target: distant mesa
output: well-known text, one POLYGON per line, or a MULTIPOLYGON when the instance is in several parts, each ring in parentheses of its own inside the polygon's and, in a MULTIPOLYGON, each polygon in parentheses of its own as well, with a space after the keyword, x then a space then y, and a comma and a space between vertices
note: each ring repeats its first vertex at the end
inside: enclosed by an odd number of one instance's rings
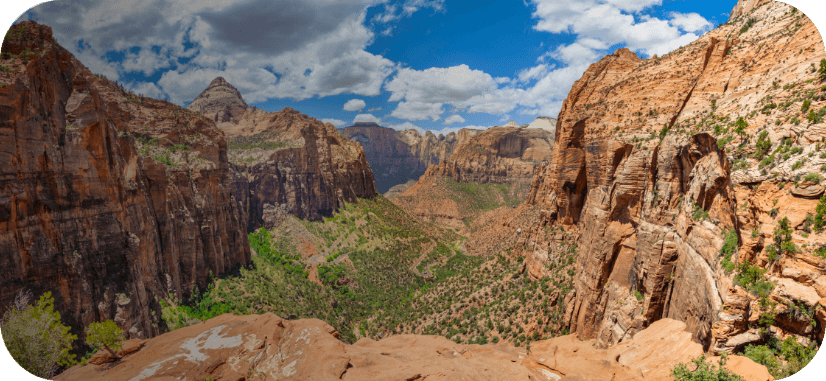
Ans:
POLYGON ((511 120, 511 121, 507 123, 504 127, 519 127, 519 126, 515 121, 511 120))

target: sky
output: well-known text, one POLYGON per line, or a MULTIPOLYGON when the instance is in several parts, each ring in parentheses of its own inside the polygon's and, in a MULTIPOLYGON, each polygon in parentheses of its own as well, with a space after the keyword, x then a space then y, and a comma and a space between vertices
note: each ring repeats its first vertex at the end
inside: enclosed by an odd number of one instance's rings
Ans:
POLYGON ((19 16, 18 21, 31 19, 52 27, 57 40, 94 72, 120 82, 130 91, 186 106, 217 76, 222 76, 239 90, 248 104, 273 112, 288 106, 339 127, 370 121, 398 129, 417 128, 445 133, 465 127, 484 128, 513 121, 527 125, 538 116, 556 117, 570 88, 590 64, 624 46, 645 58, 666 53, 690 42, 725 21, 736 1, 634 0, 485 0, 463 1, 439 0, 240 0, 211 1, 193 0, 58 0, 37 5, 19 16))

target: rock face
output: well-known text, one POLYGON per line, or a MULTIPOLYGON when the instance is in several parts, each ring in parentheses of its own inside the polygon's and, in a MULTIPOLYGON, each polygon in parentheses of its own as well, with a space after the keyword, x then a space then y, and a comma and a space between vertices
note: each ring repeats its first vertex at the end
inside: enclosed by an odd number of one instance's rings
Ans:
POLYGON ((367 160, 376 177, 376 187, 379 193, 385 193, 392 187, 413 180, 417 180, 426 170, 429 166, 437 164, 451 155, 457 148, 481 131, 469 129, 464 129, 444 135, 436 135, 428 130, 423 136, 416 130, 397 131, 393 129, 379 126, 375 123, 357 123, 352 126, 340 129, 341 135, 362 145, 366 154, 367 160))
POLYGON ((333 126, 302 114, 290 108, 277 112, 268 112, 247 106, 236 89, 219 77, 187 107, 217 121, 217 126, 227 135, 229 151, 228 158, 232 165, 233 179, 232 191, 247 219, 247 227, 251 231, 261 227, 271 228, 281 223, 287 213, 300 218, 316 220, 331 213, 345 202, 355 202, 357 198, 372 197, 377 193, 373 175, 361 146, 341 136, 333 126))
POLYGON ((161 308, 156 298, 173 294, 179 298, 187 297, 193 285, 205 286, 210 274, 218 275, 251 261, 245 223, 230 190, 232 186, 225 139, 212 121, 169 103, 135 96, 107 79, 95 76, 52 38, 51 29, 31 21, 13 25, 3 44, 1 63, 12 71, 0 74, 0 263, 0 312, 6 308, 20 289, 29 289, 36 295, 51 290, 62 319, 82 339, 82 327, 94 321, 113 319, 131 339, 157 336, 161 308))
MULTIPOLYGON (((593 348, 591 342, 581 341, 572 335, 536 342, 529 355, 522 349, 504 345, 461 345, 438 336, 400 335, 377 341, 363 339, 350 346, 337 340, 338 334, 332 327, 317 319, 285 320, 268 313, 263 315, 236 316, 227 314, 199 324, 173 331, 132 347, 139 349, 114 363, 73 367, 56 377, 57 381, 86 380, 202 379, 231 380, 463 380, 603 380, 663 380, 676 362, 686 362, 702 353, 700 346, 691 342, 689 334, 681 334, 685 324, 665 319, 637 335, 635 339, 607 351, 593 348)), ((737 366, 733 370, 745 376, 747 381, 765 381, 771 379, 765 367, 733 355, 729 362, 737 366)))
POLYGON ((411 214, 454 228, 465 227, 464 220, 478 216, 480 212, 498 206, 521 203, 527 196, 534 170, 537 165, 551 158, 553 150, 553 133, 540 128, 493 127, 478 134, 462 145, 447 159, 429 168, 418 182, 391 200, 411 214), (489 184, 481 189, 475 189, 480 184, 489 184), (476 184, 463 186, 462 182, 476 184))
POLYGON ((222 77, 216 77, 206 89, 187 106, 187 109, 201 114, 218 123, 223 123, 230 122, 237 123, 239 119, 249 107, 243 100, 239 91, 231 85, 222 77))
MULTIPOLYGON (((767 277, 778 282, 771 299, 781 305, 800 303, 811 306, 817 297, 826 296, 826 289, 817 288, 826 280, 826 267, 811 251, 826 243, 826 236, 806 233, 792 236, 801 253, 784 257, 772 267, 762 251, 770 242, 779 218, 788 217, 793 228, 805 230, 805 220, 817 201, 810 197, 823 191, 819 184, 804 184, 798 190, 783 191, 774 183, 817 171, 825 161, 814 155, 826 135, 826 125, 815 118, 801 124, 801 93, 815 112, 826 106, 812 68, 824 58, 823 42, 810 20, 784 3, 742 0, 735 9, 731 22, 662 57, 643 60, 624 48, 592 65, 573 86, 559 113, 553 159, 537 168, 526 204, 542 209, 540 221, 521 235, 518 247, 536 244, 522 251, 532 277, 546 277, 550 263, 545 262, 552 238, 545 230, 558 224, 579 237, 577 267, 574 279, 575 295, 565 314, 572 331, 605 347, 621 342, 662 318, 684 321, 694 340, 712 352, 729 352, 761 338, 748 329, 758 321, 757 297, 733 286, 733 274, 722 269, 723 233, 733 228, 741 245, 731 262, 747 261, 768 269, 767 277), (783 162, 778 153, 776 162, 767 168, 755 154, 759 132, 766 131, 774 153, 783 138, 799 149, 800 157, 783 162)), ((780 340, 790 335, 805 343, 823 335, 823 326, 804 324, 787 309, 778 308, 778 322, 768 330, 780 340)))

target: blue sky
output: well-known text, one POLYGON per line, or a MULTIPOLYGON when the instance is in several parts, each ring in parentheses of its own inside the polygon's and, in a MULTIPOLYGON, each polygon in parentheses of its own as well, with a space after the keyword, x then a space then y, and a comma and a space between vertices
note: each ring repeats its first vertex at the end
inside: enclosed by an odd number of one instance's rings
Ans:
POLYGON ((134 92, 186 105, 217 76, 222 76, 239 89, 247 103, 272 112, 287 106, 342 127, 357 121, 375 121, 387 127, 451 131, 463 127, 487 127, 513 120, 523 125, 538 116, 556 116, 572 84, 591 63, 621 47, 628 47, 644 57, 664 53, 684 45, 726 20, 736 1, 632 0, 585 0, 574 2, 554 0, 487 0, 465 1, 435 0, 260 0, 211 2, 192 0, 59 0, 35 6, 17 20, 33 19, 52 27, 56 38, 93 71, 120 82, 134 92))

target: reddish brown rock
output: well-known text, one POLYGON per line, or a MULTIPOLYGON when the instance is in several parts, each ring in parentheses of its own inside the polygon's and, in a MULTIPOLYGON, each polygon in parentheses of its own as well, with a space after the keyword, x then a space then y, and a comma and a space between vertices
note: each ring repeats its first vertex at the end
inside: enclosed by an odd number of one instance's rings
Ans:
POLYGON ((341 135, 353 141, 361 144, 365 151, 367 160, 376 177, 376 187, 379 193, 386 194, 394 186, 419 179, 429 166, 437 164, 450 157, 457 147, 463 144, 480 131, 471 129, 464 129, 444 135, 436 135, 429 131, 422 134, 415 130, 397 131, 393 129, 380 126, 374 123, 357 123, 352 126, 339 129, 341 135))
MULTIPOLYGON (((109 364, 78 366, 69 369, 54 379, 59 381, 80 380, 119 380, 172 379, 261 380, 505 380, 613 379, 626 380, 663 379, 677 362, 685 362, 702 353, 700 346, 691 342, 690 334, 683 332, 685 324, 667 319, 656 323, 626 343, 608 350, 594 348, 592 341, 581 341, 574 334, 533 343, 530 352, 503 344, 495 345, 460 345, 439 336, 400 335, 377 341, 363 339, 351 345, 340 342, 334 329, 320 320, 310 319, 288 321, 268 313, 261 315, 237 316, 228 314, 150 339, 143 348, 109 364)), ((729 362, 749 381, 770 380, 764 367, 744 359, 729 362)))
POLYGON ((288 213, 300 218, 315 220, 330 214, 346 202, 355 202, 357 198, 367 198, 376 194, 375 182, 363 149, 359 144, 342 137, 333 125, 319 121, 290 108, 277 112, 268 112, 247 106, 236 89, 219 76, 188 108, 201 112, 217 122, 217 126, 228 135, 228 159, 232 163, 233 193, 245 214, 249 231, 262 226, 269 228, 279 225, 288 213))
MULTIPOLYGON (((553 150, 553 133, 540 128, 493 127, 475 135, 465 144, 459 146, 450 158, 430 167, 416 183, 391 200, 412 215, 449 227, 458 229, 467 228, 466 220, 471 220, 499 206, 515 206, 526 198, 535 167, 551 157, 553 150), (478 184, 490 184, 479 188, 478 184)), ((483 226, 475 222, 469 230, 483 226)))
MULTIPOLYGON (((780 154, 768 168, 753 155, 758 134, 765 129, 775 151, 782 137, 801 149, 798 154, 813 155, 826 133, 821 123, 798 123, 801 108, 776 106, 782 102, 795 103, 795 94, 820 92, 813 69, 824 56, 823 42, 808 17, 779 2, 742 0, 734 10, 732 20, 691 43, 661 57, 643 60, 624 48, 591 65, 572 88, 559 113, 553 159, 535 169, 527 204, 544 210, 539 222, 522 236, 514 247, 525 257, 532 276, 544 276, 542 269, 550 265, 542 247, 522 244, 552 239, 542 231, 560 225, 579 235, 577 268, 574 283, 576 296, 569 313, 571 331, 604 347, 623 341, 663 317, 685 322, 688 333, 707 350, 730 351, 752 341, 752 332, 745 329, 755 310, 744 307, 755 300, 750 296, 738 295, 733 302, 723 298, 730 293, 734 274, 722 269, 723 233, 735 228, 742 250, 730 259, 767 266, 764 250, 779 219, 787 218, 800 233, 792 238, 800 248, 807 244, 800 254, 782 258, 774 268, 786 268, 787 279, 804 288, 785 285, 776 290, 811 305, 826 267, 814 259, 811 249, 825 240, 821 234, 803 232, 817 200, 801 198, 806 190, 791 190, 793 178, 818 171, 822 160, 783 159, 780 154), (745 310, 741 314, 722 311, 723 307, 745 310), (777 183, 787 181, 785 191, 777 183), (754 25, 743 28, 750 18, 754 25)), ((780 320, 775 330, 796 335, 808 335, 800 323, 780 320)), ((826 97, 811 97, 811 109, 826 108, 826 97)))
POLYGON ((232 187, 226 145, 222 132, 209 120, 167 102, 137 97, 105 78, 95 76, 51 37, 51 29, 31 21, 15 24, 3 45, 1 63, 11 71, 0 75, 0 151, 0 265, 5 273, 0 282, 0 314, 21 289, 31 290, 36 296, 50 290, 63 322, 82 338, 82 328, 91 322, 112 319, 132 338, 153 337, 163 329, 157 297, 173 294, 181 299, 188 296, 193 285, 205 286, 210 273, 217 275, 250 261, 245 221, 230 191, 232 187), (12 57, 26 50, 37 53, 12 57))

